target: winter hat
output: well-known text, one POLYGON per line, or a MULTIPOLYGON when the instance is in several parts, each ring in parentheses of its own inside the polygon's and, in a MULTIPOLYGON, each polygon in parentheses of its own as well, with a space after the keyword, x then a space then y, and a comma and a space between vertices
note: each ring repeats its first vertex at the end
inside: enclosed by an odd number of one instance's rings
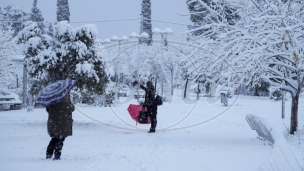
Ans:
POLYGON ((147 81, 146 86, 148 87, 152 87, 152 82, 151 81, 147 81))

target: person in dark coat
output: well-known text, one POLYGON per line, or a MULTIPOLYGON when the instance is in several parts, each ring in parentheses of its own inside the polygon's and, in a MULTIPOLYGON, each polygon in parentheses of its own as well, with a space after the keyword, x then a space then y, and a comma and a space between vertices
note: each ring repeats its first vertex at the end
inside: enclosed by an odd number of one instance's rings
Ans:
POLYGON ((148 116, 150 117, 151 121, 151 127, 149 131, 149 133, 155 133, 157 124, 157 106, 154 101, 155 93, 155 89, 151 81, 147 81, 146 86, 146 87, 140 84, 139 81, 136 81, 136 82, 140 87, 142 89, 145 91, 145 100, 143 106, 143 107, 147 109, 148 116))
POLYGON ((54 160, 60 160, 61 153, 64 141, 67 136, 71 136, 72 134, 72 124, 73 122, 72 117, 72 113, 75 109, 74 105, 71 103, 69 93, 64 99, 64 100, 55 104, 48 106, 46 109, 49 115, 47 123, 47 127, 48 133, 52 139, 51 139, 47 148, 46 155, 46 159, 51 159, 54 153, 54 160))

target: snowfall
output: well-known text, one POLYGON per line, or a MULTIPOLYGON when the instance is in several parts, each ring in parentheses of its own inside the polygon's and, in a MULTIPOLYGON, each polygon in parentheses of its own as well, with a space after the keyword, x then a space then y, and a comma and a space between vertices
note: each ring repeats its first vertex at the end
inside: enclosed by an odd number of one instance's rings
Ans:
MULTIPOLYGON (((46 148, 50 140, 47 130, 46 124, 48 116, 45 109, 35 109, 31 112, 27 112, 26 109, 0 112, 0 137, 1 141, 0 152, 0 171, 19 171, 23 170, 30 171, 66 171, 70 170, 77 171, 166 171, 170 170, 179 171, 246 171, 269 170, 303 170, 299 167, 304 168, 304 137, 301 133, 283 138, 279 136, 274 136, 275 142, 272 147, 268 142, 257 138, 257 132, 251 129, 245 118, 248 113, 262 118, 272 130, 276 130, 283 137, 290 122, 290 108, 291 98, 286 99, 286 119, 281 119, 281 108, 282 102, 271 100, 267 97, 257 97, 240 95, 230 98, 228 106, 222 105, 219 97, 213 98, 201 97, 197 101, 195 94, 191 94, 188 100, 182 99, 182 91, 177 90, 171 100, 158 107, 158 123, 156 133, 148 134, 150 125, 144 124, 137 124, 129 115, 127 109, 130 104, 137 104, 136 99, 121 97, 115 106, 105 107, 88 106, 81 104, 76 104, 76 109, 73 113, 73 136, 67 137, 64 144, 60 162, 45 158, 46 148)), ((304 123, 304 108, 303 97, 301 97, 299 105, 299 126, 301 131, 304 123)))

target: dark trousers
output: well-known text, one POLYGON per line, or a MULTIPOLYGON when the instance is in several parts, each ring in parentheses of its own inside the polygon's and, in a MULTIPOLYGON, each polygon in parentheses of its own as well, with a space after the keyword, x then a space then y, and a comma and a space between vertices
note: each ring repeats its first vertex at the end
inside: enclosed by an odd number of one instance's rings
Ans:
POLYGON ((54 136, 50 141, 48 146, 47 148, 46 155, 47 153, 47 158, 51 158, 54 153, 55 159, 60 159, 62 149, 64 140, 65 140, 65 137, 60 137, 54 136))
POLYGON ((157 112, 155 107, 153 106, 151 107, 147 107, 148 116, 150 117, 151 121, 151 129, 154 130, 155 130, 155 129, 157 125, 157 112))
POLYGON ((155 130, 155 129, 157 125, 157 115, 155 114, 151 115, 150 114, 151 124, 151 129, 154 130, 155 130))

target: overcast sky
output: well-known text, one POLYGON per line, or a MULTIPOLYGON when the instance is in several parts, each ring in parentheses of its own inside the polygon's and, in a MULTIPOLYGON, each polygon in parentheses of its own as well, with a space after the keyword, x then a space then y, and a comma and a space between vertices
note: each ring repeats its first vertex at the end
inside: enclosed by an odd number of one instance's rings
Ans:
MULTIPOLYGON (((142 0, 70 0, 69 3, 71 16, 70 17, 71 22, 78 21, 82 21, 86 23, 71 24, 75 27, 88 23, 97 25, 100 39, 110 38, 114 35, 121 36, 125 35, 128 36, 132 31, 139 33, 140 20, 113 22, 90 22, 88 21, 119 19, 140 18, 141 4, 142 0)), ((152 8, 152 19, 157 20, 166 21, 183 24, 190 24, 189 16, 181 16, 177 13, 189 13, 186 3, 186 0, 151 0, 152 8)), ((56 6, 57 0, 38 0, 37 6, 41 11, 45 20, 51 22, 56 21, 56 6)), ((186 38, 184 37, 177 38, 178 34, 187 30, 187 25, 180 25, 156 22, 152 21, 152 28, 159 27, 160 29, 171 28, 174 32, 174 34, 167 38, 177 40, 183 40, 186 38)), ((0 0, 0 7, 2 8, 8 5, 13 4, 21 7, 29 13, 32 7, 33 0, 0 0)), ((160 40, 160 37, 154 37, 160 40)))

